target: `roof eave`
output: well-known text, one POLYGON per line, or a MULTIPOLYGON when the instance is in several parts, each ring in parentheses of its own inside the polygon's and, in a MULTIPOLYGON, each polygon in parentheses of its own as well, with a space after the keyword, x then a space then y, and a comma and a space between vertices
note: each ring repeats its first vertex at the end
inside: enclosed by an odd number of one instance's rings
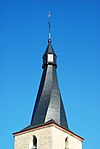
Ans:
POLYGON ((24 132, 29 132, 36 129, 40 129, 41 127, 54 126, 58 128, 58 129, 62 129, 61 130, 66 132, 71 135, 75 137, 81 141, 82 141, 85 139, 80 136, 76 134, 70 130, 67 129, 61 126, 54 122, 49 122, 51 123, 47 123, 37 126, 36 126, 32 128, 28 128, 14 133, 13 134, 14 137, 21 134, 26 133, 24 132))

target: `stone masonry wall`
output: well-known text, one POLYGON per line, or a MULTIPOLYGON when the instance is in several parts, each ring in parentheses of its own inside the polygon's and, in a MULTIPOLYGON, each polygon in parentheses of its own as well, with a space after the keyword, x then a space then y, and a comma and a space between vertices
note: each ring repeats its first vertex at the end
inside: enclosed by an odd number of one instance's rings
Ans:
POLYGON ((62 130, 61 130, 53 125, 51 126, 47 126, 36 129, 26 132, 24 132, 20 134, 15 135, 15 138, 14 149, 31 149, 32 145, 33 134, 34 135, 37 137, 37 149, 65 149, 65 140, 67 136, 68 138, 68 149, 82 149, 82 142, 73 136, 69 134, 62 130))
POLYGON ((51 140, 51 135, 52 137, 51 133, 52 131, 51 129, 53 128, 49 127, 45 127, 47 128, 43 128, 31 131, 32 132, 28 132, 15 136, 15 142, 14 149, 31 149, 32 145, 33 134, 34 135, 35 135, 37 139, 37 148, 40 149, 52 149, 51 140))
POLYGON ((68 149, 82 149, 82 142, 78 139, 70 134, 66 133, 67 132, 62 131, 59 129, 55 127, 52 127, 52 149, 65 149, 65 140, 67 137, 68 141, 68 149))

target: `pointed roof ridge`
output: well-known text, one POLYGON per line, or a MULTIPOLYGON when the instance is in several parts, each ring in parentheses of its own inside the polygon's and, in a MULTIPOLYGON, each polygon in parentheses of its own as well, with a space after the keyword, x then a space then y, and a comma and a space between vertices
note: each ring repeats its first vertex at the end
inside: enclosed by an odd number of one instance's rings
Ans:
POLYGON ((44 55, 51 54, 56 55, 52 45, 52 40, 50 39, 48 39, 48 45, 44 54, 44 55))

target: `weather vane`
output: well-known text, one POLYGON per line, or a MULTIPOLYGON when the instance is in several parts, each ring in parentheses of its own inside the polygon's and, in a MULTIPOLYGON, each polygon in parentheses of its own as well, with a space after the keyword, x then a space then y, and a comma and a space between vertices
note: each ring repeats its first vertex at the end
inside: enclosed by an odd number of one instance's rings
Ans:
POLYGON ((51 27, 50 20, 51 14, 52 13, 48 12, 48 20, 49 30, 48 39, 51 39, 51 36, 50 31, 51 27))

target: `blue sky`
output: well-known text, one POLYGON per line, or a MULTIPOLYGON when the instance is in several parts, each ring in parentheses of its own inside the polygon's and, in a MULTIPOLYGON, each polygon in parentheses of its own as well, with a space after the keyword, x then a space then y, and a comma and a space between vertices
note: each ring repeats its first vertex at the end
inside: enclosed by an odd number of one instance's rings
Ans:
POLYGON ((100 0, 72 0, 68 1, 62 0, 57 1, 49 0, 48 1, 44 0, 43 1, 37 0, 11 0, 7 1, 5 0, 1 0, 0 3, 0 111, 1 115, 0 126, 1 129, 0 134, 0 149, 12 149, 14 145, 14 141, 12 133, 20 130, 26 126, 30 123, 32 113, 42 73, 42 56, 45 50, 47 45, 48 31, 48 11, 51 11, 52 16, 51 19, 51 29, 52 43, 56 53, 58 57, 57 58, 58 68, 57 70, 60 88, 67 116, 70 129, 77 134, 85 138, 83 145, 83 149, 99 149, 100 147, 99 139, 100 133, 100 0))

